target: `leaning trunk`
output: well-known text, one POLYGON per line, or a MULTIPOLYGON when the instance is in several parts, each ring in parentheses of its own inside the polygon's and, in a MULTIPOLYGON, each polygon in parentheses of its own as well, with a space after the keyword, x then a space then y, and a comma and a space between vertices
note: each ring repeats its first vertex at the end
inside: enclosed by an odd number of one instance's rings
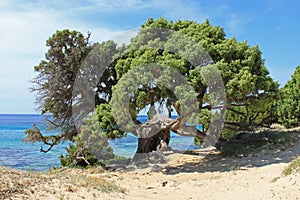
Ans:
POLYGON ((182 135, 191 136, 196 136, 201 135, 196 133, 196 128, 193 129, 192 132, 186 132, 186 130, 180 130, 180 118, 174 119, 169 118, 164 116, 155 115, 151 120, 137 127, 134 131, 138 138, 138 145, 136 153, 133 160, 138 160, 146 156, 146 152, 147 153, 158 150, 159 148, 167 148, 170 141, 170 132, 171 130, 178 134, 182 135))
POLYGON ((177 121, 172 119, 162 116, 155 115, 152 119, 144 124, 139 126, 135 131, 135 132, 138 137, 138 145, 136 153, 134 157, 134 160, 138 160, 142 158, 152 151, 155 151, 161 148, 166 148, 168 145, 170 141, 170 135, 171 125, 175 123, 177 121))
POLYGON ((138 138, 138 145, 136 153, 148 153, 157 150, 161 147, 162 143, 168 145, 170 140, 170 130, 160 130, 156 135, 146 138, 138 138))
POLYGON ((137 161, 143 159, 149 154, 146 154, 159 149, 163 146, 162 145, 168 146, 170 139, 170 130, 161 130, 156 134, 150 137, 140 138, 138 138, 138 145, 137 150, 134 156, 133 160, 137 161))

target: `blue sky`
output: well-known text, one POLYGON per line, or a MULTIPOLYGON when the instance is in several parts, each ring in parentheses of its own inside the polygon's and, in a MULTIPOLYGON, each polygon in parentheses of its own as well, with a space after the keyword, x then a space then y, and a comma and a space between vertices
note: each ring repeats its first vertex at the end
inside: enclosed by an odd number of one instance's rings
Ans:
POLYGON ((0 5, 0 95, 0 113, 37 113, 34 101, 35 97, 28 89, 31 85, 30 80, 34 77, 33 68, 43 58, 46 51, 45 42, 56 30, 66 28, 79 30, 83 33, 92 32, 92 41, 101 41, 109 39, 125 31, 136 29, 150 17, 154 18, 163 17, 169 20, 186 19, 202 23, 206 18, 210 20, 213 25, 219 25, 223 27, 228 37, 235 37, 240 41, 247 40, 250 45, 258 44, 262 52, 265 63, 273 78, 283 85, 290 77, 297 65, 300 65, 300 21, 300 0, 257 0, 247 1, 233 0, 229 1, 211 0, 164 0, 76 0, 55 0, 51 1, 37 0, 1 0, 0 5))

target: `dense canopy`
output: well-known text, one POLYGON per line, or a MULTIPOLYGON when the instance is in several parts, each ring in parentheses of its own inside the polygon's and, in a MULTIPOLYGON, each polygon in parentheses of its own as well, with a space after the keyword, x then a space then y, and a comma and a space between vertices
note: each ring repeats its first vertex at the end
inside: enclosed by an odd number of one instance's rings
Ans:
POLYGON ((222 138, 229 137, 238 131, 255 129, 262 126, 269 126, 276 118, 276 103, 278 84, 272 80, 262 58, 262 53, 257 46, 250 46, 245 42, 239 42, 234 38, 226 38, 223 28, 211 25, 208 20, 203 23, 198 23, 191 21, 181 21, 173 22, 160 18, 156 20, 150 18, 141 28, 136 36, 132 38, 128 45, 118 46, 112 41, 108 41, 101 43, 89 43, 89 34, 85 39, 80 32, 65 30, 56 32, 47 42, 48 50, 45 61, 41 61, 40 65, 34 68, 39 74, 34 80, 34 89, 37 93, 37 99, 43 113, 51 113, 50 123, 61 130, 61 136, 44 136, 38 131, 27 130, 27 137, 29 141, 38 140, 46 142, 50 147, 62 139, 73 139, 82 129, 83 119, 91 113, 96 116, 100 135, 104 135, 110 138, 122 137, 128 131, 138 136, 138 143, 137 153, 153 151, 162 140, 168 144, 170 139, 170 131, 183 135, 192 136, 203 139, 206 134, 210 135, 212 140, 217 140, 216 134, 220 134, 222 129, 222 138), (148 137, 141 137, 143 131, 148 130, 145 124, 141 126, 137 119, 137 114, 146 109, 152 124, 160 130, 148 137), (177 119, 155 118, 156 114, 166 111, 169 118, 172 113, 178 115, 177 119), (196 124, 202 124, 203 130, 196 130, 196 124))
POLYGON ((281 95, 281 99, 278 103, 278 112, 279 122, 286 126, 287 128, 300 126, 300 66, 298 66, 295 71, 291 78, 284 86, 280 91, 281 95))

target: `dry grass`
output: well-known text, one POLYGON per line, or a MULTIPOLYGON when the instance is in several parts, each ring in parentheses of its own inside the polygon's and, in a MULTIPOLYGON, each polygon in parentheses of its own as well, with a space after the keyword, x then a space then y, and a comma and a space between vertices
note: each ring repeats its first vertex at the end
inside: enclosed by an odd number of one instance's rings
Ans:
POLYGON ((300 173, 300 157, 298 157, 295 159, 283 170, 282 175, 287 176, 293 173, 300 173))
POLYGON ((17 198, 22 199, 29 199, 37 193, 42 191, 47 194, 52 195, 57 195, 64 196, 63 193, 68 192, 74 193, 83 188, 89 191, 93 190, 94 191, 109 193, 110 192, 120 192, 124 194, 125 190, 117 185, 110 181, 106 180, 100 176, 103 170, 99 168, 83 170, 79 169, 66 169, 52 170, 44 173, 34 172, 28 172, 2 167, 0 170, 0 200, 17 198))
POLYGON ((3 168, 0 168, 0 199, 8 199, 13 196, 15 196, 21 194, 25 194, 31 191, 30 188, 32 188, 36 185, 38 185, 42 184, 46 181, 48 181, 46 177, 38 173, 33 173, 25 172, 17 170, 13 170, 5 167, 1 167, 3 168))

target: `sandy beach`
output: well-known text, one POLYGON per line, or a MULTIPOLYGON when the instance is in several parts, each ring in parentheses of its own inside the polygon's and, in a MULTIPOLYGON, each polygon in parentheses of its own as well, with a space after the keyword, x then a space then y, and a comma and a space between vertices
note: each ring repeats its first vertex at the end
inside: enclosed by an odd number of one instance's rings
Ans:
POLYGON ((300 143, 284 150, 276 149, 261 150, 261 151, 240 157, 235 156, 231 157, 222 157, 216 149, 201 150, 195 151, 191 154, 172 153, 168 157, 168 162, 164 164, 153 164, 147 167, 128 167, 106 171, 101 168, 79 169, 74 169, 62 168, 42 173, 21 171, 3 167, 0 170, 0 199, 96 199, 126 199, 130 200, 135 199, 243 199, 300 199, 300 174, 296 173, 286 176, 282 176, 282 171, 288 166, 289 162, 298 156, 300 151, 300 143))

